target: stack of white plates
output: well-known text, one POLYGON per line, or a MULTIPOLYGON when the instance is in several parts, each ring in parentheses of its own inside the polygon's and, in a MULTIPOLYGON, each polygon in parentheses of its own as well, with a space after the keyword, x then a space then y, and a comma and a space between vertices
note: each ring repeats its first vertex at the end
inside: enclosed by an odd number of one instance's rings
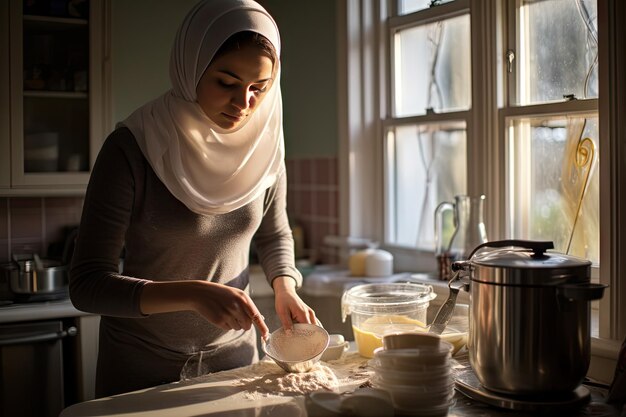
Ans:
POLYGON ((446 416, 451 405, 454 393, 454 379, 452 375, 450 360, 453 348, 452 344, 441 339, 434 339, 428 335, 423 338, 411 335, 406 338, 397 338, 402 335, 394 335, 395 341, 384 343, 384 347, 376 349, 370 364, 374 371, 374 375, 371 382, 374 387, 388 391, 391 397, 397 414, 416 416, 446 416))

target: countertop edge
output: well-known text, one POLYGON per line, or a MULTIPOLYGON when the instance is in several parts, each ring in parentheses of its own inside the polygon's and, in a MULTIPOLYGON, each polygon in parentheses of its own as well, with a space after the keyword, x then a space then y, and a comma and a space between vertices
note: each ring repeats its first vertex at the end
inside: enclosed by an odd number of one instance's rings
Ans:
POLYGON ((30 321, 35 321, 57 319, 62 318, 95 315, 93 314, 78 310, 75 308, 69 299, 64 300, 26 303, 18 303, 7 306, 0 307, 0 324, 6 324, 30 321))

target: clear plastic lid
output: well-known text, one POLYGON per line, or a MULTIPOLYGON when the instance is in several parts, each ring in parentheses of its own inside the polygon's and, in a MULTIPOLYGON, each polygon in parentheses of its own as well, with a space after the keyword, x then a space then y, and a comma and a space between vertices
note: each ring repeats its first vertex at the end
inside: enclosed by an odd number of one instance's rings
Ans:
POLYGON ((346 291, 342 297, 342 314, 344 318, 352 312, 370 314, 393 314, 405 312, 423 306, 427 307, 430 301, 436 297, 431 285, 406 282, 402 283, 364 284, 353 287, 346 291))

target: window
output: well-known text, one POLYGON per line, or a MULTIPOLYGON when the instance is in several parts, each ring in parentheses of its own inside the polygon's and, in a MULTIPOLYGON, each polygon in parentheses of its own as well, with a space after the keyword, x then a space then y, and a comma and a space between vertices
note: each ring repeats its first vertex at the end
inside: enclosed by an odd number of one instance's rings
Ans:
POLYGON ((504 79, 508 86, 500 112, 504 120, 507 154, 507 222, 507 235, 515 238, 554 241, 556 251, 590 259, 595 267, 599 267, 599 138, 597 104, 598 90, 598 25, 596 0, 524 0, 517 3, 505 3, 506 28, 511 35, 505 39, 508 60, 504 79))
POLYGON ((616 0, 461 0, 439 1, 415 0, 350 0, 346 2, 345 60, 346 110, 340 153, 341 184, 341 234, 377 240, 393 253, 396 270, 435 272, 434 211, 439 202, 454 201, 455 194, 485 195, 485 220, 489 240, 512 238, 555 241, 556 250, 592 260, 595 280, 611 285, 599 305, 599 338, 621 342, 626 333, 626 285, 621 277, 626 276, 622 259, 626 259, 626 206, 626 196, 619 188, 626 176, 619 154, 625 152, 626 121, 616 116, 626 111, 625 87, 617 80, 626 68, 625 52, 618 42, 626 33, 626 5, 616 0))
MULTIPOLYGON (((391 103, 391 111, 385 122, 386 182, 390 197, 386 200, 385 233, 385 244, 432 252, 435 245, 434 212, 439 203, 453 200, 456 194, 466 194, 467 160, 467 127, 471 102, 471 60, 470 19, 468 2, 454 1, 444 6, 428 7, 429 1, 400 1, 398 5, 401 15, 388 18, 390 72, 392 75, 390 93, 387 98, 391 103)), ((450 236, 453 225, 448 216, 444 235, 450 236)))

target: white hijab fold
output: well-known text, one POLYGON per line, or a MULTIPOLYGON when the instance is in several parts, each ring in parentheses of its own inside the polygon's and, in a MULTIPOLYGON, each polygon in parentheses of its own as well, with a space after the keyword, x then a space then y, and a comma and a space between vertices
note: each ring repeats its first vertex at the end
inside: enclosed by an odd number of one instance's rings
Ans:
POLYGON ((254 31, 268 38, 280 57, 280 37, 276 23, 266 10, 253 0, 201 0, 188 14, 178 30, 171 53, 170 70, 172 89, 156 99, 139 108, 119 124, 129 128, 146 158, 157 175, 173 195, 197 214, 222 214, 238 209, 259 197, 266 189, 273 185, 284 170, 284 147, 282 125, 282 103, 280 87, 280 67, 276 72, 276 78, 257 109, 235 129, 226 131, 215 124, 203 111, 197 102, 196 86, 220 46, 232 35, 241 31, 254 31))

